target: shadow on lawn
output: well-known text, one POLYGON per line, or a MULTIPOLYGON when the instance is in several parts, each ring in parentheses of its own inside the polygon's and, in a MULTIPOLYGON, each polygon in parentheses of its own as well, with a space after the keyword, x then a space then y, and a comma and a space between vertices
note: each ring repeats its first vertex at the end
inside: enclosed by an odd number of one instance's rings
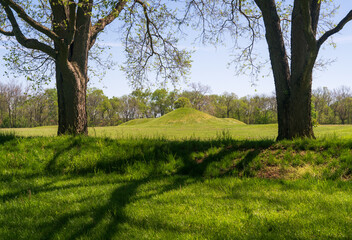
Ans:
POLYGON ((46 162, 45 173, 54 174, 70 173, 77 174, 82 174, 100 172, 109 173, 113 172, 123 174, 129 171, 139 171, 141 170, 150 175, 171 174, 178 174, 194 176, 205 176, 209 167, 212 168, 219 163, 223 164, 217 174, 210 177, 216 177, 231 173, 235 168, 243 176, 247 176, 249 167, 252 161, 264 150, 270 147, 275 142, 270 140, 252 141, 241 141, 229 139, 223 140, 212 140, 206 141, 202 140, 170 141, 145 139, 133 141, 124 141, 105 139, 98 143, 96 139, 92 138, 69 138, 64 144, 49 146, 56 152, 50 160, 46 162), (240 152, 240 156, 236 159, 231 159, 234 152, 240 152), (207 153, 214 148, 219 149, 214 153, 207 153), (197 159, 197 154, 203 155, 202 159, 197 159), (85 159, 90 159, 88 164, 85 159), (221 163, 226 159, 227 163, 221 163))
POLYGON ((45 145, 43 149, 54 152, 51 158, 44 162, 39 162, 44 165, 36 171, 18 171, 16 169, 8 175, 0 174, 0 181, 10 184, 13 179, 22 179, 24 183, 18 190, 5 194, 1 196, 3 201, 8 201, 24 194, 30 189, 34 193, 46 190, 55 190, 54 183, 47 185, 39 186, 31 184, 32 180, 40 176, 52 177, 61 176, 66 173, 73 176, 99 172, 106 173, 111 173, 113 172, 123 174, 127 172, 131 174, 143 172, 143 175, 155 176, 176 174, 197 177, 219 177, 232 174, 234 169, 239 176, 250 176, 250 172, 251 164, 261 151, 270 147, 275 142, 270 140, 252 141, 240 141, 229 139, 223 139, 203 141, 199 140, 175 141, 152 140, 148 139, 132 141, 123 141, 108 139, 103 139, 80 137, 70 137, 68 138, 60 138, 45 145), (100 153, 92 164, 86 164, 86 159, 91 154, 100 153), (79 163, 73 168, 69 168, 76 163, 70 158, 82 155, 79 163), (239 159, 233 159, 231 154, 235 151, 242 151, 239 159), (205 153, 204 158, 198 162, 194 155, 196 153, 205 153), (207 151, 213 148, 221 149, 218 152, 207 155, 207 151), (225 159, 230 159, 220 166, 215 165, 221 163, 225 159), (209 171, 209 168, 216 171, 209 171))
POLYGON ((4 145, 7 142, 12 140, 16 138, 16 137, 14 133, 6 132, 0 132, 0 145, 4 145))
MULTIPOLYGON (((173 181, 160 189, 155 193, 136 198, 138 188, 151 181, 159 179, 155 177, 147 177, 142 179, 132 180, 122 184, 112 191, 110 197, 106 203, 101 205, 95 209, 90 211, 82 210, 67 214, 55 220, 49 224, 41 226, 43 230, 42 239, 54 239, 56 234, 62 234, 62 231, 67 228, 69 223, 74 219, 85 217, 87 219, 91 218, 76 228, 76 231, 72 231, 68 236, 66 235, 65 239, 79 239, 82 237, 94 236, 98 235, 100 239, 112 239, 121 229, 121 225, 125 223, 130 223, 135 221, 126 215, 125 210, 126 206, 136 201, 150 199, 155 196, 177 189, 186 182, 186 177, 178 177, 173 181)), ((179 230, 165 223, 157 222, 159 223, 153 223, 178 233, 179 230)), ((143 227, 143 222, 138 223, 138 227, 143 227)))
POLYGON ((56 152, 54 155, 47 164, 45 168, 46 171, 49 172, 55 172, 55 166, 57 165, 57 161, 60 156, 65 153, 70 151, 71 150, 80 146, 80 144, 78 140, 74 138, 72 142, 67 145, 69 146, 62 145, 64 146, 59 146, 56 148, 56 152))
MULTIPOLYGON (((174 190, 185 184, 187 177, 178 175, 173 182, 157 190, 156 193, 138 198, 135 197, 139 187, 158 178, 157 176, 159 172, 158 163, 165 161, 165 154, 178 156, 179 161, 182 161, 183 167, 179 169, 177 173, 194 177, 203 176, 211 163, 221 160, 231 154, 234 149, 243 149, 247 151, 243 158, 220 174, 226 175, 231 169, 236 168, 240 171, 244 172, 255 158, 261 152, 260 147, 254 144, 258 144, 262 147, 269 147, 273 142, 268 142, 254 143, 233 141, 225 144, 231 147, 225 148, 217 153, 207 157, 200 163, 196 162, 192 155, 195 152, 205 151, 215 146, 224 146, 224 142, 206 141, 189 141, 183 142, 155 143, 161 145, 153 147, 144 142, 136 146, 131 156, 120 159, 118 154, 109 157, 101 156, 104 161, 98 163, 96 166, 100 171, 109 172, 113 169, 118 172, 124 173, 124 163, 132 164, 142 162, 150 167, 148 177, 123 183, 114 190, 112 192, 108 201, 92 211, 82 210, 64 215, 43 227, 44 228, 43 239, 51 239, 64 230, 73 219, 85 218, 90 219, 83 224, 77 227, 77 230, 70 234, 66 239, 78 239, 85 236, 89 236, 97 231, 101 232, 98 236, 102 239, 111 239, 121 231, 121 226, 125 223, 134 224, 147 229, 151 227, 166 230, 177 233, 184 230, 176 228, 163 221, 155 220, 151 223, 143 220, 138 220, 132 219, 125 214, 125 207, 129 204, 142 199, 146 200, 158 195, 174 190), (258 149, 253 149, 253 147, 258 147, 258 149)), ((49 164, 48 170, 55 170, 56 161, 61 154, 78 146, 75 142, 57 152, 49 164)), ((92 171, 88 168, 86 169, 80 169, 80 173, 92 171)), ((50 187, 44 191, 53 191, 55 188, 50 187)), ((123 148, 128 147, 122 145, 123 148)))
MULTIPOLYGON (((139 200, 147 200, 159 195, 175 190, 184 185, 201 180, 209 168, 219 168, 219 165, 212 165, 227 159, 231 160, 224 164, 214 178, 230 174, 234 169, 243 176, 250 174, 251 165, 261 152, 269 148, 275 142, 270 140, 254 141, 238 141, 229 139, 202 141, 198 140, 176 141, 149 140, 131 141, 123 141, 102 139, 86 138, 67 138, 60 142, 52 143, 44 148, 54 150, 52 157, 45 162, 45 171, 23 177, 24 183, 15 191, 1 195, 4 202, 10 201, 20 196, 24 197, 29 188, 32 192, 34 198, 35 194, 53 192, 57 190, 72 190, 72 194, 79 194, 74 191, 75 188, 101 186, 108 184, 114 184, 107 201, 99 202, 93 207, 81 206, 65 214, 49 216, 45 221, 37 224, 39 239, 55 239, 59 236, 66 239, 92 238, 97 235, 101 239, 112 239, 125 231, 126 225, 143 229, 153 229, 164 230, 176 233, 184 231, 194 232, 198 230, 196 229, 173 226, 163 219, 136 219, 127 215, 126 210, 127 206, 139 200), (137 172, 146 167, 145 177, 129 180, 107 180, 92 182, 70 182, 66 184, 56 184, 57 182, 80 178, 77 174, 93 173, 99 171, 106 173, 116 172, 122 174, 128 172, 130 167, 137 172), (66 157, 82 154, 83 161, 88 151, 101 153, 94 164, 77 168, 68 175, 60 176, 72 161, 66 157), (178 174, 170 178, 168 183, 156 189, 149 195, 138 194, 140 188, 165 176, 165 169, 161 166, 171 164, 171 171, 166 174, 178 174), (41 184, 37 183, 36 178, 48 174, 48 179, 41 184), (241 153, 235 162, 232 155, 236 150, 241 153), (195 159, 195 153, 204 153, 201 159, 195 159), (100 146, 108 148, 105 152, 100 146), (219 151, 208 151, 215 148, 219 151)), ((252 187, 244 188, 242 181, 238 186, 233 187, 234 191, 230 196, 233 200, 245 198, 257 202, 263 202, 270 206, 276 206, 278 211, 284 211, 290 207, 285 200, 266 195, 255 198, 246 191, 252 187)), ((253 221, 249 232, 259 237, 267 236, 267 233, 280 231, 281 223, 270 222, 263 224, 263 219, 258 218, 253 221)), ((87 197, 79 200, 83 202, 92 200, 88 194, 87 197)), ((243 209, 253 215, 255 208, 243 209)), ((284 181, 281 185, 283 189, 288 189, 292 185, 286 186, 284 181)), ((217 233, 218 239, 230 238, 227 236, 221 237, 221 233, 217 233)), ((0 179, 4 184, 12 182, 6 179, 2 180, 0 174, 0 179)), ((83 176, 87 178, 92 175, 83 176)), ((301 186, 304 190, 306 186, 301 186)), ((61 203, 64 207, 66 203, 61 203)))

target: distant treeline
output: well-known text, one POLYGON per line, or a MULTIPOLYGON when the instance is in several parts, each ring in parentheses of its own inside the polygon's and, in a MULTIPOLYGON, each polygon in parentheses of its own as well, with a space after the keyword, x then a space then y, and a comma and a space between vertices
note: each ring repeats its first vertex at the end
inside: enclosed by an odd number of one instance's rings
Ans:
MULTIPOLYGON (((148 118, 159 117, 179 107, 191 107, 220 118, 234 118, 249 124, 261 124, 276 123, 277 119, 276 102, 275 96, 258 95, 239 98, 236 94, 226 92, 220 95, 210 94, 210 87, 199 84, 192 84, 190 90, 180 92, 158 89, 154 91, 146 90, 135 90, 131 94, 118 97, 107 98, 101 89, 89 88, 87 96, 87 102, 88 122, 90 126, 102 126, 117 125, 136 118, 148 118)), ((30 127, 50 125, 56 125, 58 116, 57 94, 55 89, 47 89, 33 93, 14 83, 4 84, 0 83, 0 127, 4 128, 21 127, 30 127)), ((313 121, 320 124, 352 124, 352 93, 350 88, 343 86, 333 90, 325 88, 319 88, 313 91, 312 101, 313 107, 312 113, 313 121)))

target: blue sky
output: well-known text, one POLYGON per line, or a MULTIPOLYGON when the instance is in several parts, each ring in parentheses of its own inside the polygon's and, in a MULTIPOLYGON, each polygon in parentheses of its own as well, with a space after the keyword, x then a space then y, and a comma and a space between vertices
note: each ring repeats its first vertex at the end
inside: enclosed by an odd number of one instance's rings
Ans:
MULTIPOLYGON (((187 47, 196 49, 196 51, 192 56, 193 62, 189 82, 200 82, 211 87, 212 93, 219 94, 225 92, 234 92, 240 97, 248 95, 261 94, 271 94, 274 90, 274 83, 271 75, 260 79, 253 84, 250 78, 246 76, 235 76, 233 66, 228 67, 228 64, 231 60, 231 46, 214 48, 213 46, 201 46, 203 45, 192 46, 187 43, 187 47)), ((329 66, 323 71, 314 71, 313 88, 321 87, 325 86, 331 89, 344 85, 352 88, 352 22, 349 22, 339 34, 335 35, 334 39, 337 44, 335 49, 326 45, 320 52, 319 57, 336 59, 336 61, 329 66)), ((108 71, 105 77, 102 81, 92 80, 89 85, 103 89, 105 94, 110 97, 115 96, 120 96, 130 93, 132 90, 127 81, 123 72, 119 71, 117 66, 114 70, 108 71)), ((106 40, 111 47, 111 53, 115 62, 119 64, 123 64, 123 49, 116 38, 116 43, 113 38, 106 40)), ((336 23, 346 15, 348 11, 352 10, 352 1, 348 0, 335 1, 341 5, 341 7, 335 20, 336 23)), ((268 57, 267 45, 264 43, 260 45, 263 49, 263 53, 267 59, 268 57)), ((187 84, 180 84, 181 89, 187 89, 187 84)), ((19 78, 18 82, 26 85, 25 80, 19 78)), ((5 53, 5 49, 0 49, 0 56, 5 53)), ((106 31, 110 36, 116 31, 106 31)), ((2 64, 1 69, 5 68, 2 64)), ((51 84, 52 88, 55 85, 51 84)))

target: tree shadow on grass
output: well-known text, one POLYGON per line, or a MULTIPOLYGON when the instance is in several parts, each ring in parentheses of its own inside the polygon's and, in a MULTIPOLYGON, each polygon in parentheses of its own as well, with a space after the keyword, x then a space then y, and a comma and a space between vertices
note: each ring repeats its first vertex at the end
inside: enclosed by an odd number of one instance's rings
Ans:
MULTIPOLYGON (((97 171, 108 173, 114 172, 124 174, 128 169, 132 169, 137 166, 134 171, 139 172, 138 168, 145 168, 147 173, 151 176, 165 175, 165 169, 160 169, 160 166, 169 164, 168 156, 175 156, 177 162, 175 163, 181 167, 171 165, 171 173, 176 174, 197 177, 218 177, 230 175, 235 168, 240 176, 248 176, 251 164, 261 151, 271 146, 275 142, 266 140, 262 141, 210 140, 208 141, 192 140, 184 141, 140 141, 131 146, 131 142, 120 142, 116 140, 106 139, 103 141, 109 146, 116 147, 116 152, 105 151, 93 165, 81 165, 77 172, 69 172, 69 174, 86 176, 97 171), (220 151, 207 156, 199 163, 194 157, 194 153, 201 152, 205 152, 214 147, 221 149, 220 151), (231 159, 231 155, 235 151, 242 151, 244 155, 239 159, 231 159), (121 151, 130 148, 134 149, 124 156, 121 151), (221 166, 215 165, 227 158, 230 159, 221 166), (207 172, 208 168, 215 169, 215 174, 212 175, 207 172)), ((56 151, 53 157, 49 161, 45 162, 44 172, 32 173, 27 173, 21 170, 21 176, 13 175, 0 175, 0 180, 9 183, 15 178, 21 178, 27 182, 40 176, 54 177, 61 176, 65 171, 66 165, 70 163, 69 159, 61 156, 69 152, 71 156, 73 154, 83 154, 89 149, 95 151, 99 151, 95 140, 91 138, 79 138, 71 137, 45 147, 45 149, 52 148, 56 151), (68 162, 58 162, 62 159, 68 162)), ((27 184, 19 190, 9 193, 4 194, 2 198, 7 201, 16 197, 31 189, 33 193, 43 191, 50 186, 31 186, 27 184)))
MULTIPOLYGON (((125 210, 126 206, 136 201, 150 199, 153 197, 179 188, 180 185, 184 185, 187 178, 183 177, 177 177, 170 183, 160 188, 157 192, 145 196, 137 197, 138 188, 151 181, 157 180, 160 178, 150 177, 146 177, 144 178, 130 181, 122 184, 112 191, 110 197, 106 203, 95 209, 91 210, 80 210, 76 212, 66 214, 50 223, 41 227, 46 228, 43 233, 41 239, 54 239, 56 234, 60 234, 67 226, 71 220, 83 217, 92 218, 84 224, 80 225, 78 229, 68 236, 66 239, 78 239, 84 236, 88 236, 94 233, 97 226, 103 224, 102 229, 98 230, 103 233, 100 235, 100 239, 111 239, 121 230, 120 227, 122 224, 130 222, 132 220, 126 215, 125 210), (105 221, 109 221, 106 224, 105 221)), ((160 223, 161 227, 164 224, 160 223)))
POLYGON ((0 145, 4 145, 6 142, 14 140, 15 138, 19 138, 15 136, 15 134, 8 132, 0 132, 0 145))
MULTIPOLYGON (((186 167, 182 169, 178 172, 180 177, 176 177, 174 181, 161 189, 154 194, 142 197, 137 199, 136 195, 139 187, 155 179, 157 175, 154 175, 157 170, 153 169, 148 177, 137 180, 132 180, 121 185, 114 190, 106 203, 92 211, 81 211, 67 214, 57 219, 48 226, 52 226, 46 230, 43 239, 50 239, 67 227, 70 221, 73 219, 85 217, 92 219, 81 226, 67 238, 70 239, 78 239, 96 231, 97 226, 100 225, 99 230, 102 232, 101 239, 112 239, 121 229, 122 224, 126 223, 133 222, 125 213, 125 207, 135 201, 142 199, 150 199, 155 195, 160 194, 177 189, 185 183, 186 176, 180 176, 185 175, 195 177, 204 175, 209 164, 220 160, 231 154, 234 149, 242 148, 246 150, 247 146, 242 145, 223 149, 217 153, 205 158, 202 163, 197 163, 192 157, 194 147, 199 151, 205 151, 215 144, 211 142, 192 142, 191 147, 184 142, 175 142, 165 148, 143 148, 144 151, 138 151, 128 159, 121 162, 138 162, 147 161, 146 164, 150 164, 157 167, 153 159, 160 163, 161 159, 160 151, 168 152, 170 154, 178 154, 186 167)), ((258 155, 262 151, 259 149, 252 149, 246 152, 244 157, 233 166, 229 167, 235 167, 240 171, 245 171, 251 163, 258 155)), ((109 172, 112 167, 110 165, 115 160, 113 156, 105 162, 100 163, 99 169, 109 172)), ((153 225, 163 226, 169 231, 176 231, 180 230, 161 222, 154 222, 153 225)), ((226 173, 230 171, 229 168, 226 173)), ((68 148, 72 147, 71 144, 68 148)))
MULTIPOLYGON (((70 225, 71 220, 89 217, 86 221, 68 236, 68 239, 76 239, 86 235, 97 229, 97 226, 103 224, 103 234, 102 239, 110 239, 120 231, 123 223, 132 222, 125 212, 126 206, 138 200, 136 196, 138 188, 146 184, 159 176, 165 176, 164 172, 158 167, 169 162, 168 156, 174 156, 178 164, 183 166, 171 170, 177 170, 172 174, 178 174, 173 182, 157 190, 156 195, 176 189, 183 185, 187 176, 198 177, 203 177, 212 163, 216 163, 225 158, 230 158, 233 151, 243 151, 244 155, 235 162, 231 161, 217 177, 230 173, 232 168, 236 168, 240 171, 244 172, 263 149, 272 145, 274 141, 256 141, 216 140, 202 141, 198 140, 178 141, 166 141, 156 140, 135 142, 131 141, 105 140, 99 140, 103 147, 108 147, 112 151, 104 151, 93 165, 82 165, 78 172, 70 172, 73 176, 78 175, 87 176, 87 173, 93 173, 97 170, 107 174, 113 172, 124 174, 128 168, 132 168, 136 165, 146 167, 148 177, 137 180, 133 180, 122 183, 114 190, 106 203, 92 210, 81 209, 67 213, 60 217, 56 218, 49 224, 42 226, 42 239, 52 239, 70 225), (214 147, 220 150, 204 158, 203 162, 197 162, 193 153, 205 152, 214 147), (125 154, 121 153, 127 148, 125 154)), ((44 176, 53 177, 53 180, 41 185, 36 184, 34 180, 38 175, 33 176, 31 184, 24 185, 17 191, 8 193, 2 196, 6 201, 10 201, 20 195, 26 194, 26 191, 30 188, 33 194, 43 193, 57 190, 68 189, 83 186, 82 183, 63 186, 56 186, 55 182, 62 180, 61 176, 67 166, 71 161, 62 155, 85 154, 86 150, 97 151, 101 150, 95 139, 87 138, 65 138, 44 147, 54 149, 55 153, 51 159, 45 163, 45 172, 40 172, 44 176)), ((161 222, 154 222, 158 226, 163 226, 173 231, 178 229, 161 222)), ((140 197, 149 200, 154 194, 140 197)), ((101 183, 87 185, 92 186, 101 184, 101 183)), ((138 173, 139 169, 134 169, 138 173)))
POLYGON ((218 153, 207 156, 202 159, 197 159, 187 163, 183 169, 180 169, 179 173, 194 176, 220 177, 232 174, 234 169, 236 171, 236 176, 248 177, 251 176, 251 164, 255 159, 264 149, 255 149, 243 150, 242 156, 237 159, 232 156, 233 149, 227 149, 225 148, 218 152, 218 153), (221 166, 213 165, 211 164, 217 164, 222 162, 226 160, 221 166))
POLYGON ((58 158, 63 154, 67 152, 68 152, 74 148, 78 146, 78 145, 77 141, 74 141, 66 147, 63 147, 57 151, 47 164, 45 168, 46 171, 52 173, 56 171, 55 168, 55 167, 57 163, 58 158))
POLYGON ((246 156, 234 160, 240 160, 240 162, 236 161, 230 161, 228 166, 223 166, 222 172, 218 175, 211 177, 215 177, 230 173, 230 170, 236 168, 240 171, 245 172, 254 159, 264 150, 270 147, 275 142, 270 140, 256 141, 245 141, 229 140, 225 141, 217 140, 202 141, 198 140, 176 141, 143 141, 132 145, 128 142, 119 144, 116 148, 112 148, 112 152, 103 152, 98 161, 93 165, 81 166, 78 170, 80 174, 89 173, 97 171, 108 173, 114 172, 124 174, 128 168, 130 171, 135 166, 142 166, 149 170, 149 174, 159 175, 164 174, 162 166, 170 164, 170 162, 175 164, 174 169, 170 169, 170 171, 177 174, 204 177, 210 164, 222 162, 225 159, 229 159, 234 152, 240 152, 246 156), (202 153, 206 156, 199 162, 194 155, 198 153, 202 153), (213 148, 220 148, 218 152, 207 155, 209 150, 213 148), (128 153, 124 152, 125 149, 130 149, 128 153))

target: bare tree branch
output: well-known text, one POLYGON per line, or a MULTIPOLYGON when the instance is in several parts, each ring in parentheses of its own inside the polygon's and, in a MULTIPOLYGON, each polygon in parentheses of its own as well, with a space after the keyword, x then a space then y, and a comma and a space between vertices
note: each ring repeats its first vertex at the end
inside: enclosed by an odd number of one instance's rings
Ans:
POLYGON ((14 36, 14 35, 13 31, 5 31, 4 29, 0 28, 0 33, 6 36, 14 36))
POLYGON ((1 0, 0 2, 3 6, 5 4, 12 8, 18 15, 18 16, 35 29, 40 32, 44 34, 50 38, 55 41, 59 41, 59 36, 54 32, 48 28, 42 25, 38 22, 33 19, 29 16, 28 16, 22 7, 13 1, 11 0, 1 0))
POLYGON ((23 46, 27 48, 33 49, 40 50, 46 53, 53 58, 55 58, 56 54, 54 49, 51 47, 41 42, 40 42, 36 39, 29 39, 24 36, 11 9, 10 8, 7 4, 2 3, 2 5, 3 5, 8 18, 11 24, 13 29, 12 31, 18 42, 23 46))
POLYGON ((118 17, 120 13, 124 8, 128 1, 129 0, 120 0, 115 6, 109 14, 103 18, 98 20, 95 25, 91 27, 90 45, 90 49, 93 46, 96 40, 97 36, 106 26, 112 22, 118 17))
POLYGON ((144 2, 140 0, 136 0, 136 2, 140 4, 143 8, 144 15, 146 19, 147 34, 150 42, 150 46, 152 51, 152 56, 154 53, 153 41, 150 29, 151 22, 149 17, 148 15, 147 6, 144 2))
POLYGON ((346 24, 350 21, 352 20, 352 9, 339 23, 336 27, 328 31, 320 37, 320 38, 317 42, 318 50, 324 42, 331 36, 335 34, 341 30, 342 30, 345 25, 346 24))

